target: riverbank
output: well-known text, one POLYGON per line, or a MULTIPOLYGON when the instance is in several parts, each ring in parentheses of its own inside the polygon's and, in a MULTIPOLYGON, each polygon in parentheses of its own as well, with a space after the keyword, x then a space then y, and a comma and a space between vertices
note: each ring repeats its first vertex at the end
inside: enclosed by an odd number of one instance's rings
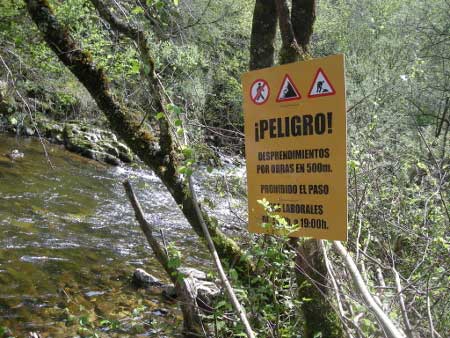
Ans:
POLYGON ((54 121, 40 115, 37 115, 32 122, 29 116, 22 116, 17 114, 13 114, 8 116, 0 115, 0 132, 27 137, 40 137, 45 139, 54 144, 59 144, 64 146, 67 150, 81 155, 87 158, 117 166, 123 163, 130 163, 134 161, 134 155, 127 145, 117 139, 116 135, 111 132, 104 127, 96 126, 93 121, 54 121))
MULTIPOLYGON (((109 130, 106 122, 100 119, 72 120, 59 121, 54 119, 50 119, 41 114, 37 114, 32 121, 28 115, 16 113, 8 115, 0 114, 0 133, 17 136, 42 138, 53 144, 62 145, 68 150, 90 159, 116 166, 132 163, 139 160, 125 143, 118 139, 116 135, 109 130)), ((230 165, 245 166, 244 158, 239 155, 222 155, 220 149, 213 150, 205 144, 194 144, 196 159, 202 164, 211 167, 225 167, 230 165)))

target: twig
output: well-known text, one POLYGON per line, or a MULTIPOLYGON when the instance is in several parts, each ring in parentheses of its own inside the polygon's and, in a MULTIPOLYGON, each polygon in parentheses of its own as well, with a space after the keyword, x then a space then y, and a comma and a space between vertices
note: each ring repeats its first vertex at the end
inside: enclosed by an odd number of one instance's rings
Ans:
POLYGON ((355 325, 347 317, 345 313, 344 309, 342 305, 340 293, 332 267, 330 260, 329 260, 325 246, 322 240, 319 240, 319 245, 321 249, 324 259, 328 274, 330 277, 333 286, 337 304, 338 304, 338 308, 341 320, 348 334, 352 338, 347 322, 352 323, 355 327, 358 337, 361 337, 360 332, 360 328, 355 325))

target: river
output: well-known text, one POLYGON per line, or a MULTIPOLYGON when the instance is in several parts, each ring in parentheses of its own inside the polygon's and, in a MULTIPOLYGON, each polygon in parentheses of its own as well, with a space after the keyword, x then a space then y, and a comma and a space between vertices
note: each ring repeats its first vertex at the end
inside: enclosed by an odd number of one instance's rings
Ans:
MULTIPOLYGON (((31 331, 38 331, 45 337, 96 336, 125 336, 140 333, 144 336, 175 337, 180 330, 180 315, 175 304, 165 301, 157 290, 136 290, 129 281, 135 267, 143 268, 160 278, 166 279, 151 252, 136 222, 122 186, 123 180, 130 179, 149 221, 163 231, 167 240, 181 250, 185 265, 204 268, 210 267, 209 255, 187 223, 176 205, 156 176, 138 165, 123 167, 108 166, 86 159, 54 145, 46 145, 53 168, 49 164, 38 139, 20 139, 0 134, 0 327, 8 328, 13 335, 20 337, 31 331), (13 161, 2 155, 16 148, 25 154, 23 159, 13 161)), ((243 203, 222 192, 217 185, 231 171, 239 180, 243 175, 243 167, 235 169, 216 171, 198 177, 200 193, 216 204, 216 217, 228 224, 234 224, 244 217, 243 203)), ((242 183, 237 182, 236 187, 242 187, 242 183)))

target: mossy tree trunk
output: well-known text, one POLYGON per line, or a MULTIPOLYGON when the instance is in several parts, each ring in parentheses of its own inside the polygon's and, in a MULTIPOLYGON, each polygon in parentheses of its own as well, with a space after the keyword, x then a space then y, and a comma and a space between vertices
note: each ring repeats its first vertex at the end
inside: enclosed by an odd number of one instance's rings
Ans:
POLYGON ((277 20, 275 0, 256 0, 253 15, 250 49, 250 64, 249 66, 250 70, 254 70, 273 66, 274 62, 276 27, 277 20))
POLYGON ((295 38, 297 43, 301 48, 304 54, 308 52, 310 40, 313 32, 313 26, 316 18, 316 14, 315 10, 316 6, 316 0, 292 0, 291 17, 292 26, 295 38))
POLYGON ((302 309, 305 321, 304 332, 306 338, 314 338, 321 332, 321 337, 334 338, 342 338, 344 335, 341 321, 336 311, 332 305, 332 299, 328 296, 330 288, 328 287, 327 270, 322 253, 319 248, 318 240, 308 239, 307 240, 295 241, 297 246, 296 265, 295 263, 298 288, 298 297, 302 302, 302 309))

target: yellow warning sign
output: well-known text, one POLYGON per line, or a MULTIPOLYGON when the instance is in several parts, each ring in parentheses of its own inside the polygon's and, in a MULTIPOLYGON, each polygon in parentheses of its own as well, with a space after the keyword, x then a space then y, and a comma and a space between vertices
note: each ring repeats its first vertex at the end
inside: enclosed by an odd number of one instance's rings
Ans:
POLYGON ((292 232, 288 236, 338 240, 347 240, 347 182, 346 159, 346 116, 344 62, 344 55, 334 55, 328 57, 278 66, 246 73, 242 75, 244 103, 249 216, 249 231, 259 233, 277 233, 277 228, 273 215, 277 214, 284 218, 292 232), (273 210, 270 217, 265 209, 273 210), (270 89, 279 95, 270 95, 270 89), (308 93, 304 97, 299 93, 308 93))

